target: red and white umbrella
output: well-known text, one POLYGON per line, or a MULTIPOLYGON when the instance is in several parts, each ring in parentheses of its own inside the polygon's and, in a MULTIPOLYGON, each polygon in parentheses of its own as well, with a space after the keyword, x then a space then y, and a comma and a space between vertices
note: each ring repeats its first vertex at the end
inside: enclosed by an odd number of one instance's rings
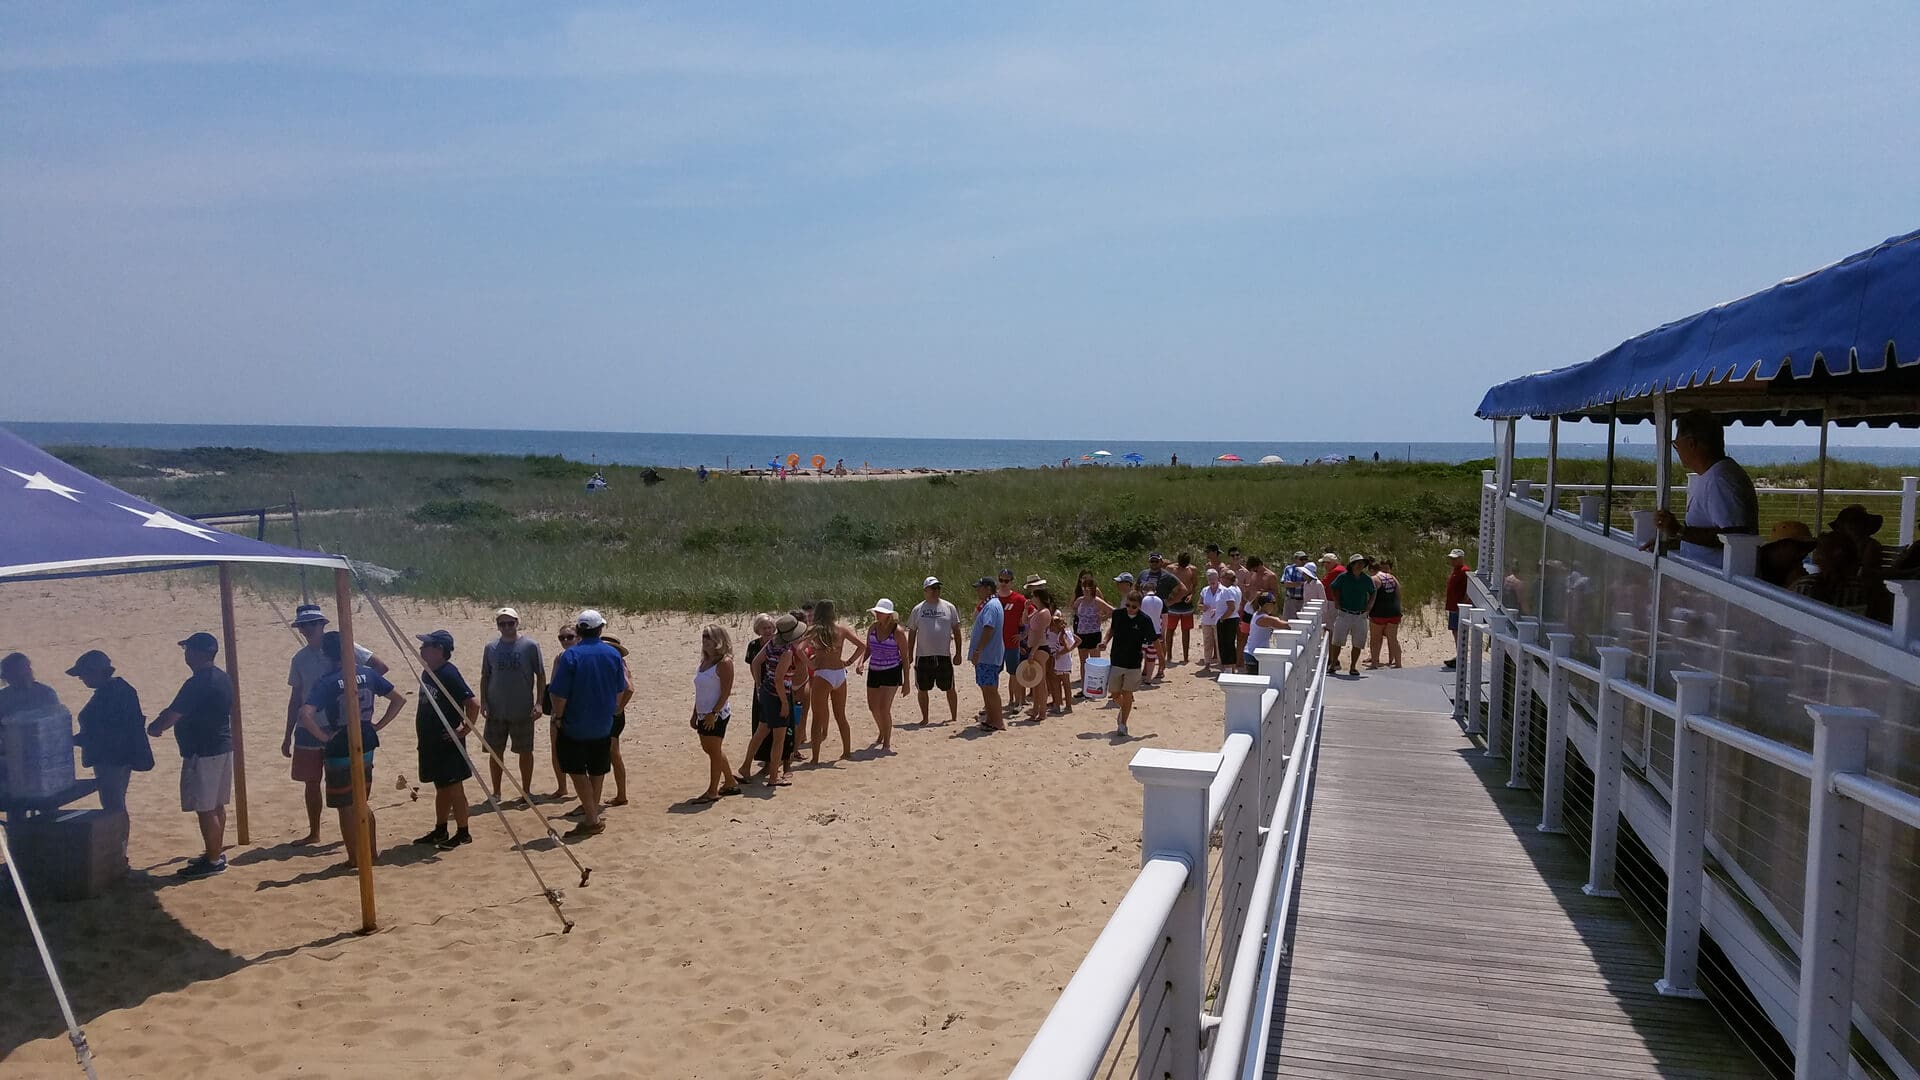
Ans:
POLYGON ((1229 462, 1238 463, 1244 461, 1241 457, 1232 453, 1228 453, 1217 456, 1214 460, 1222 462, 1229 462))

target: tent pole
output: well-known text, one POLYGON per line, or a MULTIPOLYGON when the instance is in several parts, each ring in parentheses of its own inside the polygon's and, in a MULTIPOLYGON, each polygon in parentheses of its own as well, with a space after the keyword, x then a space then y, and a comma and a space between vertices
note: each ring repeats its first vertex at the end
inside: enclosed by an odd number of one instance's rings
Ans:
POLYGON ((342 669, 345 679, 342 695, 349 747, 349 771, 352 793, 352 834, 348 839, 358 876, 362 915, 361 932, 368 933, 377 929, 370 843, 367 779, 363 765, 362 719, 357 681, 357 665, 352 623, 352 595, 349 571, 339 567, 335 572, 335 596, 339 627, 342 669))
POLYGON ((225 652, 228 676, 233 692, 231 714, 237 842, 243 845, 250 843, 249 808, 247 793, 241 679, 236 648, 236 635, 230 564, 222 563, 218 568, 223 644, 225 652))
MULTIPOLYGON (((1671 444, 1670 405, 1667 395, 1663 392, 1656 398, 1654 421, 1656 429, 1656 509, 1669 510, 1671 490, 1671 444)), ((1660 548, 1656 543, 1656 554, 1660 548)))
POLYGON ((1824 508, 1828 454, 1828 412, 1824 402, 1820 414, 1820 430, 1813 531, 1817 535, 1823 527, 1821 523, 1825 521, 1824 508))

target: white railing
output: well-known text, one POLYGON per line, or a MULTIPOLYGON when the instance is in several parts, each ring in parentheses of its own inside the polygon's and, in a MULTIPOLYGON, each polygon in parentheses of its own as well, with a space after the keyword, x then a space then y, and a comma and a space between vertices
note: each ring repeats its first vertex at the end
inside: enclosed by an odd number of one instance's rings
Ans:
POLYGON ((1222 675, 1225 734, 1219 751, 1201 752, 1153 749, 1138 751, 1129 768, 1143 786, 1142 869, 1010 1075, 1018 1080, 1081 1080, 1095 1076, 1110 1059, 1118 1068, 1127 1047, 1114 1045, 1132 1009, 1136 1039, 1134 1064, 1126 1075, 1216 1080, 1260 1075, 1294 870, 1298 866, 1324 682, 1324 635, 1318 632, 1321 609, 1316 601, 1256 655, 1260 675, 1222 675), (1210 848, 1217 831, 1219 860, 1210 868, 1210 848))
MULTIPOLYGON (((1503 741, 1519 770, 1532 720, 1532 695, 1545 699, 1546 775, 1539 778, 1543 831, 1561 831, 1571 681, 1580 680, 1595 688, 1594 735, 1588 755, 1594 776, 1587 894, 1614 897, 1621 811, 1623 722, 1626 704, 1638 705, 1673 723, 1674 743, 1664 862, 1667 878, 1663 977, 1655 985, 1666 996, 1699 997, 1698 967, 1709 850, 1708 807, 1709 743, 1759 759, 1809 782, 1803 909, 1796 942, 1798 986, 1786 1035, 1792 1042, 1798 1079, 1848 1076, 1853 1028, 1902 1075, 1914 1075, 1913 1067, 1888 1038, 1883 1022, 1909 1032, 1920 1019, 1920 1005, 1907 998, 1901 1017, 1877 1019, 1856 1006, 1856 946, 1861 908, 1864 816, 1868 810, 1908 829, 1920 829, 1920 797, 1869 772, 1868 735, 1881 718, 1869 710, 1816 703, 1801 706, 1814 725, 1812 752, 1760 735, 1712 715, 1719 675, 1701 670, 1673 673, 1674 696, 1670 699, 1626 678, 1630 649, 1602 646, 1597 668, 1569 658, 1570 634, 1550 633, 1545 648, 1534 643, 1539 624, 1476 605, 1463 614, 1459 657, 1458 716, 1470 732, 1485 734, 1490 756, 1503 741), (1495 675, 1481 683, 1481 651, 1518 660, 1510 720, 1503 731, 1502 681, 1495 675), (1547 668, 1549 682, 1542 693, 1527 681, 1536 661, 1547 668)), ((1757 907, 1766 905, 1737 873, 1729 875, 1757 907)))

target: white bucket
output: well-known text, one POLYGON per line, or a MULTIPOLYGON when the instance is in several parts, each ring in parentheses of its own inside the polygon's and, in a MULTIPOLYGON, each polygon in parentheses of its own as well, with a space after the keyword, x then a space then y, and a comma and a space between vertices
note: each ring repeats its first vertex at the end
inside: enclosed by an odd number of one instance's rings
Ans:
POLYGON ((1650 509, 1632 511, 1633 529, 1633 538, 1636 546, 1645 547, 1653 543, 1657 535, 1658 529, 1656 521, 1657 511, 1650 509))
POLYGON ((1082 689, 1086 699, 1106 697, 1108 679, 1111 666, 1110 661, 1104 658, 1090 658, 1086 663, 1082 689))
POLYGON ((1596 525, 1600 523, 1602 513, 1606 499, 1604 495, 1584 495, 1579 497, 1580 518, 1583 522, 1596 525))

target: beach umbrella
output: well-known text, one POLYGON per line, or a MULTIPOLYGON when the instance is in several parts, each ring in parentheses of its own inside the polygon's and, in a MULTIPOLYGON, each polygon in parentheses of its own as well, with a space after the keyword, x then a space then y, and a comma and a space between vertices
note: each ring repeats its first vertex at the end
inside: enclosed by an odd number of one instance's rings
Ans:
POLYGON ((1110 451, 1104 449, 1100 449, 1093 452, 1093 457, 1108 457, 1112 456, 1110 451))
POLYGON ((1079 459, 1084 462, 1089 462, 1092 460, 1091 455, 1083 454, 1079 459))
POLYGON ((1278 455, 1270 454, 1262 457, 1259 462, 1261 464, 1284 464, 1284 459, 1278 455))
POLYGON ((814 469, 818 470, 824 467, 825 460, 823 455, 816 454, 811 457, 811 463, 814 469))
POLYGON ((1228 453, 1217 456, 1214 460, 1222 462, 1227 462, 1238 463, 1244 461, 1241 457, 1232 453, 1228 453))
POLYGON ((1130 452, 1124 456, 1124 460, 1136 463, 1140 463, 1145 460, 1143 456, 1137 452, 1130 452))
POLYGON ((800 461, 798 453, 790 453, 786 459, 786 464, 789 469, 797 468, 800 461))

